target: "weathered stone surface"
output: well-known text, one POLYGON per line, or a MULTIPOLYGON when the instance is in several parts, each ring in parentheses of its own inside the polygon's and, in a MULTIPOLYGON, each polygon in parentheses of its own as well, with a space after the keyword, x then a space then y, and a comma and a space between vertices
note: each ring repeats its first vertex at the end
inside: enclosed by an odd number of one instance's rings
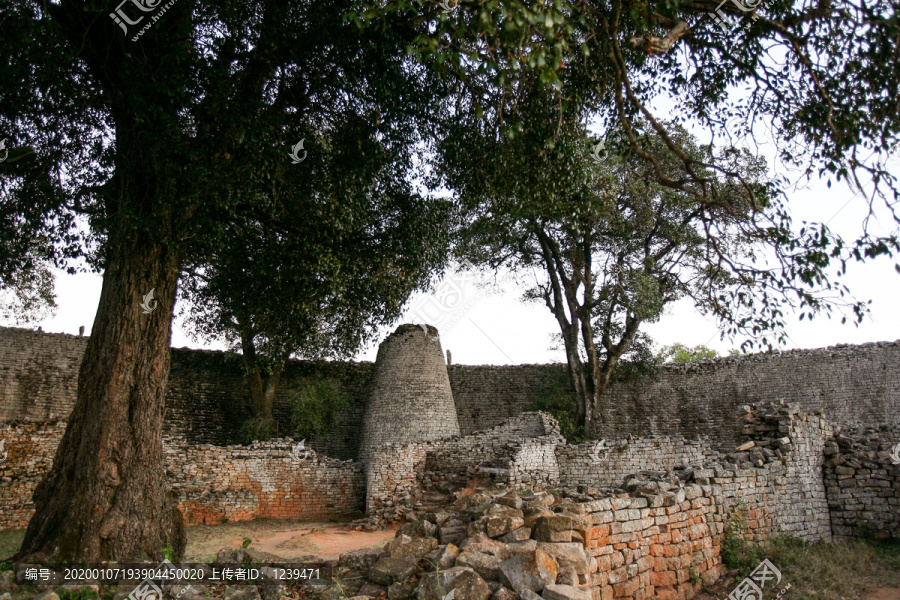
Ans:
POLYGON ((588 574, 590 569, 590 557, 582 545, 575 543, 553 543, 539 542, 538 547, 545 552, 554 558, 561 567, 565 565, 571 565, 577 574, 584 575, 588 574))
POLYGON ((413 597, 415 590, 413 586, 407 583, 401 583, 397 582, 388 587, 387 594, 387 598, 390 600, 407 600, 413 597))
POLYGON ((420 520, 418 521, 404 524, 397 532, 397 536, 402 535, 407 535, 411 537, 421 537, 425 538, 432 537, 436 537, 438 532, 438 528, 436 524, 427 520, 420 520))
POLYGON ((495 538, 506 533, 524 526, 524 520, 522 511, 511 508, 498 505, 494 505, 501 509, 486 515, 485 532, 490 538, 495 538))
POLYGON ((385 546, 383 555, 406 560, 416 563, 438 546, 438 540, 434 538, 422 538, 418 537, 412 538, 402 534, 390 542, 385 546))
POLYGON ((754 448, 756 444, 752 441, 749 441, 745 443, 740 445, 736 448, 736 452, 741 452, 749 450, 752 448, 754 448))
POLYGON ((496 556, 468 549, 460 553, 456 561, 457 566, 469 567, 476 571, 483 579, 495 581, 499 579, 499 568, 501 560, 496 556))
POLYGON ((453 544, 447 544, 434 549, 423 558, 427 563, 425 570, 432 571, 437 569, 441 570, 445 570, 455 566, 456 560, 460 553, 460 549, 453 544))
POLYGON ((529 527, 519 527, 499 537, 499 541, 506 543, 523 541, 530 539, 532 531, 529 527))
POLYGON ((533 553, 526 553, 518 554, 500 564, 500 582, 521 595, 523 590, 530 590, 538 592, 548 583, 555 583, 558 572, 558 564, 554 559, 538 547, 533 553))
POLYGON ((508 588, 501 585, 492 594, 490 600, 519 600, 519 596, 514 592, 508 588))
POLYGON ((547 584, 544 588, 541 595, 544 600, 592 600, 591 593, 587 590, 570 585, 547 584))
POLYGON ((386 587, 367 581, 359 588, 358 594, 362 596, 377 597, 386 592, 386 587))
POLYGON ((456 567, 437 573, 428 573, 422 576, 419 586, 416 591, 417 600, 443 600, 450 597, 454 600, 487 600, 491 594, 490 590, 483 579, 472 569, 464 567, 456 567))
POLYGON ((538 541, 531 539, 530 539, 519 542, 511 542, 506 544, 505 547, 510 556, 515 554, 528 553, 534 552, 538 547, 538 541))
POLYGON ((59 596, 51 590, 47 590, 38 594, 34 596, 34 600, 59 600, 59 596))
POLYGON ((538 541, 549 542, 571 542, 571 532, 573 528, 573 520, 569 517, 564 515, 543 516, 536 520, 535 524, 533 538, 538 541))
POLYGON ((460 545, 460 550, 471 550, 496 556, 502 560, 506 560, 512 554, 509 546, 501 542, 492 539, 483 534, 479 534, 468 538, 460 545))
POLYGON ((416 564, 408 560, 391 557, 383 557, 378 560, 369 570, 367 574, 368 579, 374 583, 385 586, 389 586, 397 582, 403 582, 415 573, 416 569, 416 564))
POLYGON ((376 562, 382 555, 382 548, 363 548, 341 554, 339 558, 339 563, 344 566, 355 569, 367 569, 376 562))
POLYGON ((579 579, 574 567, 569 564, 564 565, 560 564, 559 571, 556 582, 557 584, 566 585, 578 585, 579 579))

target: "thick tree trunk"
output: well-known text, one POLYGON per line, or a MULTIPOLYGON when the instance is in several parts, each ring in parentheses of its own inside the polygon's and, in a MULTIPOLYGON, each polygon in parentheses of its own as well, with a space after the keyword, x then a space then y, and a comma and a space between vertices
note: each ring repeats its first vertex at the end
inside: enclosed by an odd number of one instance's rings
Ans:
POLYGON ((29 523, 18 558, 31 561, 74 562, 98 562, 102 560, 162 559, 161 548, 171 547, 177 560, 183 553, 185 538, 182 516, 172 501, 165 478, 165 459, 161 440, 164 411, 164 395, 169 371, 171 318, 180 264, 169 248, 144 233, 129 234, 132 229, 120 226, 110 234, 101 298, 79 374, 77 399, 51 468, 34 492, 36 513, 29 523), (144 305, 153 310, 147 315, 140 305, 152 288, 156 299, 144 305))

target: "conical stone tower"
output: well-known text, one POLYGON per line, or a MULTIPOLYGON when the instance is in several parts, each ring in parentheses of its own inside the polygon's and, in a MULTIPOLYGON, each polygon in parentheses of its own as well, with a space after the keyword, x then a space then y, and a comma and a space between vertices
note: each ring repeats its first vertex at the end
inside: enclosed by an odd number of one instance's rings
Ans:
POLYGON ((405 324, 398 327, 379 347, 365 416, 359 456, 362 461, 369 461, 373 449, 388 444, 421 441, 460 434, 455 405, 437 329, 431 326, 405 324))

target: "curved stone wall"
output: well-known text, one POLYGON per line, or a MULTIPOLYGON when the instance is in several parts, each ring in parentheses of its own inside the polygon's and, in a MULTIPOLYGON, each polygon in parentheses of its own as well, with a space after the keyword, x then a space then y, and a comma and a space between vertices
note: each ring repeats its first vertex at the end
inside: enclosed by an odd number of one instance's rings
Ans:
POLYGON ((400 326, 380 345, 375 364, 363 426, 359 457, 364 461, 371 457, 373 450, 388 444, 423 441, 461 434, 447 370, 437 330, 433 327, 406 324, 400 326))

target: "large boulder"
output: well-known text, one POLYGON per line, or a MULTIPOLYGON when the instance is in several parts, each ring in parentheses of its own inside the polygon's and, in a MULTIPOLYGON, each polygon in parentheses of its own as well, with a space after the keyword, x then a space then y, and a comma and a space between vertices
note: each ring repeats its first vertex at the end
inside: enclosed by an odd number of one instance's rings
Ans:
POLYGON ((428 562, 425 568, 426 571, 439 570, 445 570, 455 566, 456 560, 460 553, 460 549, 453 544, 447 544, 436 548, 427 554, 423 559, 428 562))
POLYGON ((544 600, 592 600, 592 595, 588 590, 569 585, 546 584, 541 595, 544 600))
POLYGON ((438 546, 438 540, 434 538, 411 537, 406 535, 399 535, 395 539, 390 541, 384 548, 383 555, 406 560, 416 563, 438 546))
POLYGON ((547 583, 555 583, 558 573, 558 564, 555 559, 539 548, 531 553, 517 554, 500 564, 500 582, 521 595, 523 590, 530 590, 539 593, 547 583))
POLYGON ((561 567, 566 566, 572 566, 577 574, 582 575, 588 575, 590 571, 590 557, 582 545, 574 542, 566 543, 551 543, 539 542, 538 547, 545 552, 554 558, 561 567))
POLYGON ((417 600, 488 600, 491 592, 484 580, 472 569, 465 567, 456 567, 443 571, 423 574, 416 592, 417 600))
POLYGON ((484 534, 478 534, 464 540, 459 548, 464 551, 470 550, 492 555, 498 557, 501 561, 509 558, 512 554, 507 544, 491 539, 484 534))
POLYGON ((363 548, 341 554, 339 558, 339 563, 344 566, 354 569, 367 569, 373 565, 382 555, 382 548, 363 548))
POLYGON ((572 538, 571 533, 574 524, 572 519, 568 516, 564 515, 555 515, 551 516, 544 516, 537 519, 535 523, 533 536, 535 540, 545 542, 570 542, 572 538))
POLYGON ((499 566, 501 561, 497 556, 473 550, 468 549, 460 553, 456 561, 456 566, 469 567, 476 571, 481 577, 487 580, 497 581, 499 578, 499 566))
POLYGON ((408 560, 391 557, 383 557, 378 560, 369 570, 367 575, 369 580, 379 585, 388 586, 398 582, 403 582, 414 574, 416 570, 416 564, 408 560))

